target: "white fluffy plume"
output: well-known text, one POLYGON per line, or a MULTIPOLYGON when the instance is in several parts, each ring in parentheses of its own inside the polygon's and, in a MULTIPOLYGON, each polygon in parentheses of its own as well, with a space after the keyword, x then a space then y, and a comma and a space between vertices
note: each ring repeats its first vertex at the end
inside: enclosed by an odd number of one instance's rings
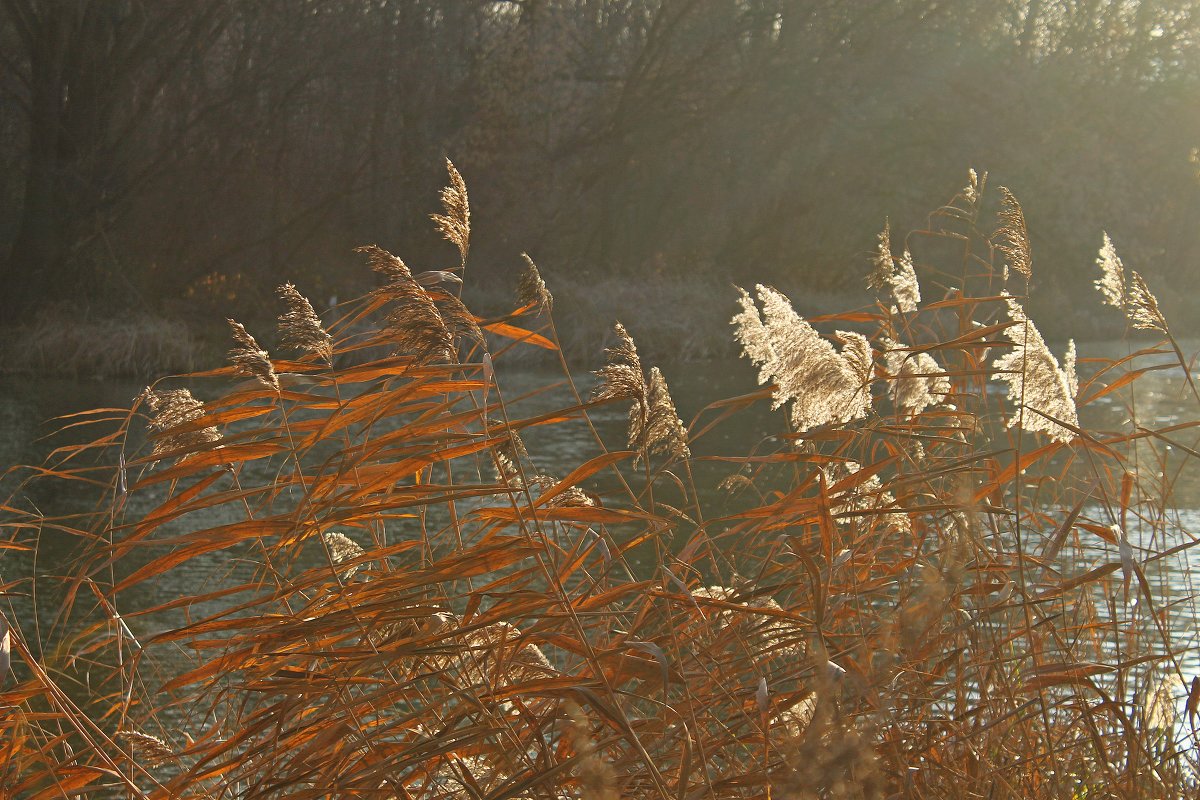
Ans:
POLYGON ((801 432, 830 423, 843 423, 866 416, 872 407, 870 388, 873 370, 873 350, 865 337, 858 333, 836 332, 843 346, 840 352, 795 312, 788 298, 776 290, 759 284, 757 290, 761 311, 749 294, 739 288, 741 311, 732 320, 745 355, 759 367, 759 384, 775 383, 774 408, 790 402, 793 425, 801 432))

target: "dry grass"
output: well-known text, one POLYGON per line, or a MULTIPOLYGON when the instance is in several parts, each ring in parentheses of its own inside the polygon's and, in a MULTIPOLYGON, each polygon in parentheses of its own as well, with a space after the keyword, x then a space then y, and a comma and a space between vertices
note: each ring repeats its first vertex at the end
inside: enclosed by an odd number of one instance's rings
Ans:
MULTIPOLYGON (((561 340, 540 281, 527 280, 523 303, 502 319, 475 319, 383 250, 367 251, 389 285, 353 304, 329 330, 333 358, 319 346, 297 360, 271 359, 242 334, 234 365, 191 376, 200 407, 156 385, 143 396, 180 413, 151 417, 149 442, 135 449, 142 409, 81 417, 103 431, 92 444, 58 451, 36 480, 99 488, 104 496, 89 513, 47 518, 15 496, 6 504, 5 549, 35 548, 43 530, 78 538, 85 551, 67 570, 63 618, 88 619, 86 627, 12 624, 12 676, 0 695, 0 795, 45 798, 109 792, 129 798, 957 798, 1177 798, 1195 796, 1198 681, 1190 683, 1171 621, 1193 601, 1163 594, 1164 570, 1183 561, 1195 538, 1176 526, 1171 489, 1196 454, 1188 422, 1159 427, 1136 416, 1137 379, 1178 347, 1169 340, 1093 366, 1076 386, 1001 288, 990 224, 980 218, 976 181, 907 239, 901 303, 889 293, 872 309, 808 320, 779 293, 763 289, 764 312, 743 297, 742 340, 769 385, 711 405, 683 426, 660 374, 630 336, 654 321, 624 316, 596 397, 546 415, 515 417, 496 378, 517 346, 561 356, 561 340), (604 449, 563 477, 535 474, 517 434, 527 427, 584 419, 602 403, 630 406, 630 449, 604 449), (791 406, 775 437, 734 452, 706 451, 706 435, 729 418, 771 400, 791 406), (141 588, 172 580, 184 566, 214 575, 200 592, 137 608, 141 588), (1104 397, 1128 404, 1128 422, 1113 430, 1084 428, 1087 406, 1104 397), (926 263, 928 242, 960 248, 953 263, 926 263), (908 271, 927 278, 918 306, 908 271), (730 498, 710 490, 718 481, 738 491, 730 498), (90 467, 81 458, 99 451, 111 456, 90 467), (820 416, 804 385, 820 393, 820 416)), ((460 176, 438 224, 466 259, 468 207, 460 176)), ((5 594, 34 590, 33 577, 6 575, 5 594)), ((1014 246, 1013 219, 1004 219, 1003 242, 1014 246)))
POLYGON ((0 371, 8 373, 84 377, 144 376, 166 373, 181 373, 195 369, 197 354, 204 349, 188 325, 183 322, 153 315, 135 314, 119 317, 92 318, 73 312, 51 310, 26 326, 5 330, 0 345, 0 371))

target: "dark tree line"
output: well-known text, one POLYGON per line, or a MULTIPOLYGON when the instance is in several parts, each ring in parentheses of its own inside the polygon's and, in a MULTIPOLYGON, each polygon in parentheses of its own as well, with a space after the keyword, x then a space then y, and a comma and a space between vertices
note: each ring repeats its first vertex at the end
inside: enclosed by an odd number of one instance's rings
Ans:
POLYGON ((375 240, 426 266, 442 266, 453 256, 423 223, 443 179, 442 156, 450 156, 466 176, 476 214, 475 277, 506 276, 526 248, 553 273, 716 273, 834 288, 857 284, 874 234, 889 214, 896 229, 917 225, 928 198, 949 195, 972 166, 989 170, 1021 196, 1033 227, 1039 282, 1048 293, 1081 285, 1104 228, 1129 262, 1169 285, 1185 287, 1200 254, 1200 188, 1190 156, 1200 143, 1200 10, 1185 0, 512 0, 0 0, 0 319, 12 322, 50 302, 84 303, 116 309, 204 299, 253 304, 284 278, 295 278, 316 297, 359 288, 350 247, 375 240))

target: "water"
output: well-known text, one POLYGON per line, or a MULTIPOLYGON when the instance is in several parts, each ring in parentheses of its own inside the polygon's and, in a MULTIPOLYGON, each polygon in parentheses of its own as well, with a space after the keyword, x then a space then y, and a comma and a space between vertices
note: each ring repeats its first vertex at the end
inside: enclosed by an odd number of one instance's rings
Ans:
MULTIPOLYGON (((95 407, 126 407, 143 386, 131 381, 89 381, 0 377, 0 465, 39 464, 62 439, 45 437, 56 428, 45 420, 95 407)), ((1131 542, 1163 606, 1177 600, 1169 612, 1179 639, 1175 646, 1192 652, 1182 660, 1188 675, 1200 673, 1200 624, 1195 617, 1192 600, 1195 596, 1192 549, 1178 557, 1156 561, 1155 554, 1188 542, 1200 526, 1200 461, 1189 461, 1175 479, 1169 516, 1153 525, 1131 526, 1131 542)), ((218 553, 187 562, 170 581, 146 582, 121 595, 123 610, 152 607, 185 594, 194 594, 251 580, 256 566, 218 553)), ((668 366, 664 371, 685 422, 710 402, 755 390, 755 369, 743 361, 668 366)), ((536 426, 523 434, 538 470, 561 477, 602 450, 582 422, 536 426)), ((499 380, 512 419, 572 405, 574 399, 556 370, 520 367, 500 369, 499 380)), ((1198 417, 1198 401, 1185 391, 1179 369, 1149 372, 1138 382, 1137 413, 1145 426, 1162 427, 1198 417)), ((784 427, 781 420, 762 403, 713 430, 693 447, 696 456, 742 455, 784 427)), ((14 580, 35 568, 40 576, 64 572, 78 544, 73 537, 47 530, 36 554, 17 554, 0 549, 0 579, 14 580)), ((26 631, 44 631, 54 623, 59 600, 52 581, 42 581, 38 598, 16 597, 0 601, 26 631)), ((46 514, 83 510, 85 493, 61 483, 36 485, 24 491, 27 498, 46 514)), ((1082 414, 1085 426, 1115 431, 1128 430, 1127 412, 1118 393, 1091 403, 1082 414)), ((609 449, 623 448, 627 404, 615 403, 597 409, 590 415, 609 449)), ((152 618, 131 615, 127 621, 134 636, 145 636, 184 621, 184 610, 152 618)), ((695 466, 696 483, 701 492, 715 492, 716 484, 733 469, 727 463, 699 460, 695 466)), ((1097 544, 1077 571, 1119 559, 1117 548, 1097 544)), ((1125 352, 1123 344, 1081 346, 1081 355, 1117 356, 1125 352)), ((0 479, 0 499, 7 498, 27 474, 13 470, 0 479)), ((232 507, 214 509, 206 525, 235 520, 238 511, 232 507)), ((1171 434, 1178 444, 1196 448, 1196 434, 1187 429, 1171 434)), ((1084 516, 1105 520, 1107 509, 1084 507, 1084 516)), ((576 376, 582 392, 593 384, 591 375, 576 376)), ((171 669, 187 663, 190 657, 180 652, 178 663, 159 662, 171 669)), ((206 609, 193 609, 190 616, 197 619, 206 609)), ((141 499, 147 509, 156 498, 141 499)), ((591 487, 603 493, 604 483, 591 487)), ((71 620, 57 622, 69 628, 71 620)), ((128 511, 136 518, 137 506, 128 511)))

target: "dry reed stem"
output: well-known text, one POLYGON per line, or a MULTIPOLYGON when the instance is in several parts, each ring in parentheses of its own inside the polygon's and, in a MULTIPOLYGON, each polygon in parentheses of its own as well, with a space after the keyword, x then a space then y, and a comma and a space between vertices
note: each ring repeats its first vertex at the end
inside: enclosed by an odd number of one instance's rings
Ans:
MULTIPOLYGON (((1123 800, 1195 797, 1194 742, 1180 720, 1169 721, 1181 665, 1172 631, 1190 601, 1161 593, 1159 569, 1189 556, 1161 534, 1187 518, 1170 512, 1171 475, 1194 454, 1165 446, 1177 434, 1129 411, 1132 434, 1092 431, 1075 446, 1026 448, 994 422, 1002 413, 1035 420, 1078 393, 1071 348, 1059 367, 1017 304, 1009 329, 992 324, 995 305, 967 295, 907 313, 904 328, 922 344, 902 347, 885 312, 876 331, 819 333, 774 289, 741 296, 738 339, 793 419, 744 444, 736 434, 708 445, 740 494, 714 497, 687 470, 635 469, 626 453, 598 453, 559 480, 538 472, 515 431, 589 414, 587 402, 521 419, 498 390, 481 410, 474 368, 371 357, 370 345, 397 341, 398 307, 427 312, 435 333, 411 344, 452 357, 452 316, 394 255, 367 249, 388 285, 365 299, 348 324, 381 326, 381 336, 340 335, 334 358, 310 365, 324 392, 288 394, 288 420, 236 395, 207 408, 183 389, 144 393, 155 436, 140 458, 129 419, 81 418, 116 426, 93 442, 65 447, 37 479, 105 493, 92 511, 42 514, 18 493, 6 499, 0 550, 21 560, 48 530, 83 542, 60 613, 84 629, 45 624, 38 651, 11 637, 20 685, 1 694, 0 796, 52 796, 67 779, 81 796, 130 771, 128 738, 114 744, 94 721, 138 705, 191 738, 185 771, 164 770, 153 790, 126 785, 133 797, 473 796, 715 798, 1034 798, 1122 795, 1123 800), (874 342, 878 342, 897 414, 871 415, 874 342), (1024 349, 1007 355, 1022 384, 988 369, 999 333, 1024 349), (373 570, 332 582, 367 554, 340 530, 370 532, 373 570), (323 530, 331 565, 314 546, 296 547, 295 531, 323 530), (156 632, 134 642, 122 622, 132 612, 156 632), (477 479, 479 459, 495 458, 502 485, 477 479), (166 583, 172 595, 135 608, 144 588, 166 583), (192 457, 157 469, 148 460, 173 450, 192 457), (91 453, 112 455, 113 470, 81 463, 91 453), (639 490, 610 494, 611 470, 639 490), (214 578, 213 563, 251 568, 214 578), (797 423, 821 425, 795 446, 797 423), (990 389, 1008 380, 1011 401, 990 389), (126 463, 145 467, 126 481, 126 463)), ((673 458, 766 394, 756 391, 701 411, 689 435, 659 369, 645 371, 631 336, 621 327, 601 377, 600 397, 634 400, 639 450, 673 458)), ((969 249, 962 271, 992 255, 973 215, 946 205, 925 235, 969 249)), ((1136 391, 1144 377, 1136 355, 1090 375, 1088 394, 1136 391)), ((0 584, 3 596, 33 595, 36 577, 0 584)))

